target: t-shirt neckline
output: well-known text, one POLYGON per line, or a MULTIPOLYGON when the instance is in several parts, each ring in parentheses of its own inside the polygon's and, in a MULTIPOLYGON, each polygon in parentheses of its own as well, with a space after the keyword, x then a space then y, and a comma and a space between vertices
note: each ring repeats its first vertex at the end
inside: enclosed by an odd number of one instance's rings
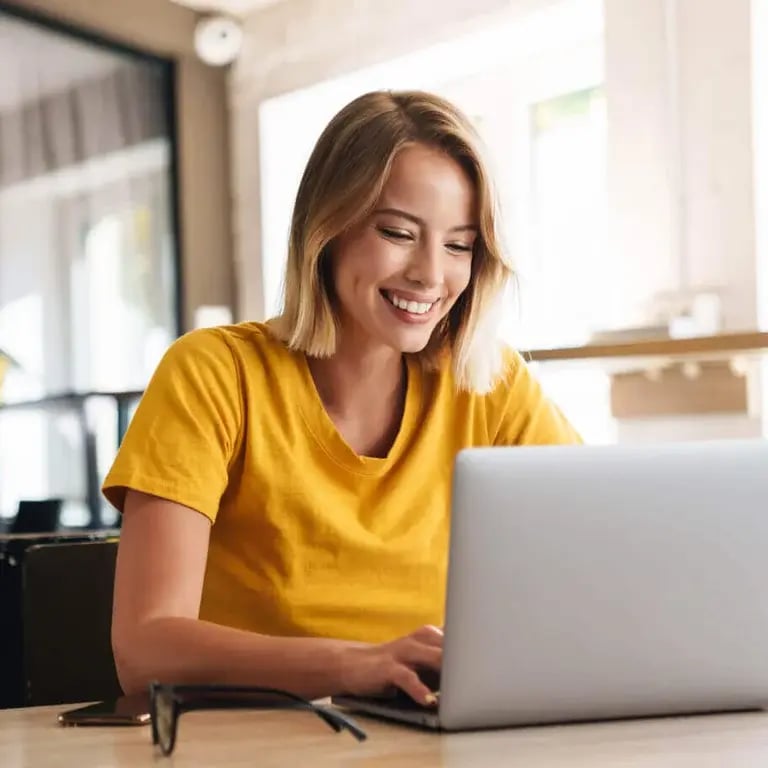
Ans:
POLYGON ((421 401, 421 385, 420 366, 411 356, 405 355, 407 370, 407 386, 402 419, 395 439, 386 457, 372 457, 359 455, 351 448, 338 430, 327 411, 317 390, 306 355, 300 352, 295 355, 305 396, 300 399, 299 409, 309 431, 315 440, 328 456, 339 465, 358 474, 376 475, 382 473, 397 461, 410 441, 416 424, 421 401))

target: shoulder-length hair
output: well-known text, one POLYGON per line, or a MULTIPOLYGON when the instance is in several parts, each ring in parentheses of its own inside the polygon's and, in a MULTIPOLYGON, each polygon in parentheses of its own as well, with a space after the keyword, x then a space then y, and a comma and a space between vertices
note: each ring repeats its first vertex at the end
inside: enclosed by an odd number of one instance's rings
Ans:
POLYGON ((369 216, 374 209, 398 152, 407 145, 419 143, 440 149, 459 163, 475 186, 479 232, 473 248, 471 279, 468 286, 447 315, 435 329, 427 346, 417 355, 426 369, 437 369, 449 354, 457 388, 484 393, 492 387, 501 372, 502 360, 492 321, 504 288, 513 272, 501 249, 496 220, 496 200, 478 136, 467 117, 449 101, 422 91, 376 91, 358 97, 336 114, 318 139, 301 179, 292 216, 282 312, 268 324, 289 347, 314 357, 329 357, 335 353, 338 336, 338 321, 334 307, 329 265, 334 239, 369 216))

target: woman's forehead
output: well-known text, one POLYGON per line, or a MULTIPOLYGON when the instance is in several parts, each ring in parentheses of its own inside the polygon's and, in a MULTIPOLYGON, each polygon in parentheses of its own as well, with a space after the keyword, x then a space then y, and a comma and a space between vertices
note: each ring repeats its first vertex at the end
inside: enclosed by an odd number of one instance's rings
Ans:
POLYGON ((440 150, 420 145, 405 147, 393 159, 391 171, 384 185, 376 207, 404 210, 422 218, 447 216, 452 219, 451 226, 473 223, 475 217, 476 195, 474 185, 466 172, 456 160, 440 150))

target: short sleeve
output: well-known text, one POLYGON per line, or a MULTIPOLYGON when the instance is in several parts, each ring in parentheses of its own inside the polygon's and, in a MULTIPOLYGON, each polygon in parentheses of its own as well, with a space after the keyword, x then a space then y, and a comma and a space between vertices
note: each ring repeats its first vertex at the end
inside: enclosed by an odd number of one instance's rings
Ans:
POLYGON ((505 356, 505 369, 503 377, 490 396, 490 430, 494 445, 523 445, 580 444, 583 440, 555 403, 548 398, 520 354, 510 349, 505 356))
POLYGON ((239 444, 242 419, 242 396, 237 366, 223 331, 216 329, 201 329, 189 333, 176 340, 166 352, 154 373, 131 421, 113 464, 103 484, 103 494, 118 510, 122 511, 126 492, 130 489, 158 496, 195 509, 215 521, 221 497, 228 484, 229 467, 239 444))

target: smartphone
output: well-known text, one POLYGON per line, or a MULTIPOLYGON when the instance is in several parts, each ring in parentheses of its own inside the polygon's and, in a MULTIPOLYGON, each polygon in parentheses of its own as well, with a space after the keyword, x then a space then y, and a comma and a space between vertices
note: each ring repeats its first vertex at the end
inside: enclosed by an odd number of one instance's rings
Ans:
POLYGON ((63 712, 58 717, 58 721, 61 725, 72 726, 88 725, 117 726, 145 725, 151 722, 149 703, 149 698, 147 694, 134 695, 119 697, 63 712))

